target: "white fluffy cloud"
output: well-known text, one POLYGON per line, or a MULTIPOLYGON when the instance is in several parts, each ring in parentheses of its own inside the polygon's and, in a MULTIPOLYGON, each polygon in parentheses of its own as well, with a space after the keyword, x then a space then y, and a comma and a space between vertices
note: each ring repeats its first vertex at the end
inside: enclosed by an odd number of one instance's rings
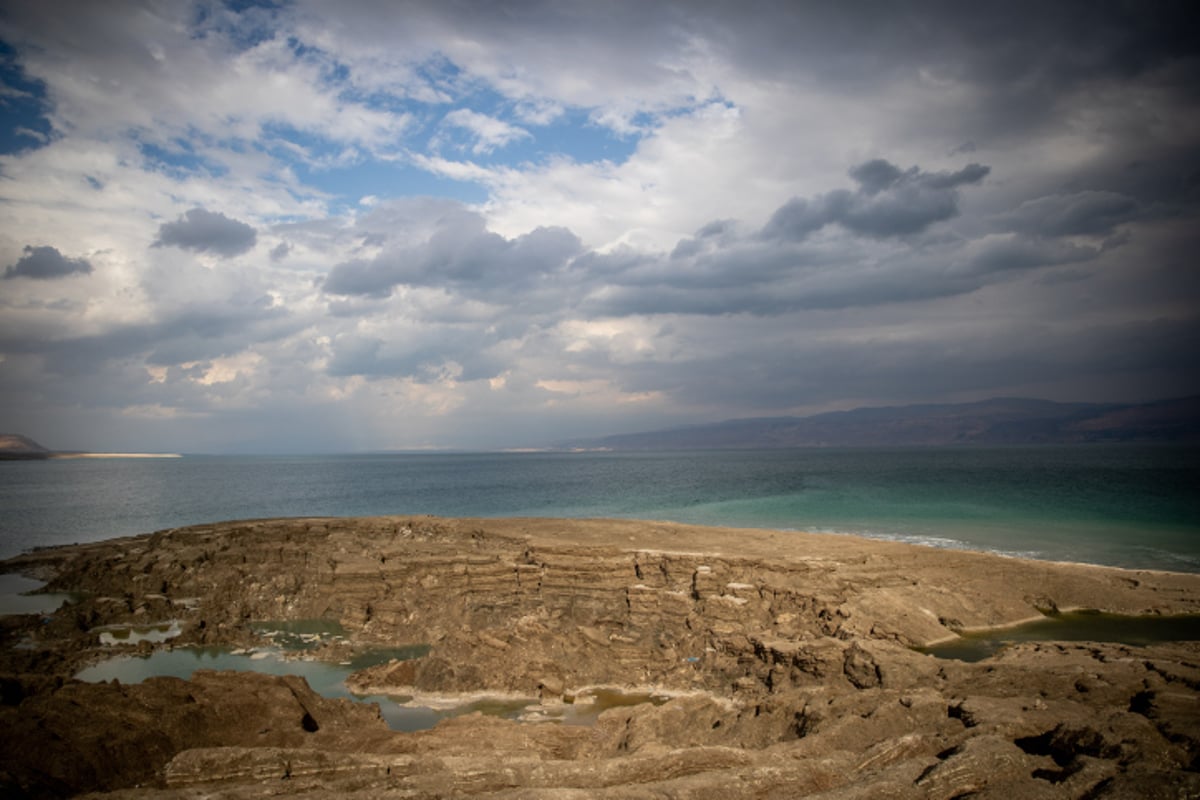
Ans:
POLYGON ((473 137, 474 141, 469 150, 476 155, 489 153, 498 148, 502 148, 515 140, 532 138, 528 131, 499 119, 464 108, 460 108, 448 113, 443 119, 443 125, 464 129, 473 137))

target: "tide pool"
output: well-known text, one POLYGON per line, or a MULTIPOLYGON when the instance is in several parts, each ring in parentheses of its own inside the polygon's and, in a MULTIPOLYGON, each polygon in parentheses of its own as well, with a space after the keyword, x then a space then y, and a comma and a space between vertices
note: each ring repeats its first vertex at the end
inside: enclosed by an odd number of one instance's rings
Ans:
POLYGON ((296 675, 304 678, 315 692, 326 697, 378 703, 388 726, 395 730, 408 731, 427 729, 458 709, 437 710, 426 707, 410 707, 403 704, 404 699, 381 696, 356 697, 346 687, 344 681, 354 668, 350 665, 335 664, 309 659, 286 657, 282 650, 270 649, 238 652, 216 647, 180 647, 171 649, 160 649, 147 656, 129 655, 114 657, 84 669, 75 675, 77 679, 88 682, 116 680, 129 684, 140 683, 148 678, 164 676, 188 679, 198 670, 221 670, 279 675, 296 675))
POLYGON ((355 670, 396 657, 419 657, 429 650, 427 646, 412 646, 405 648, 386 648, 362 653, 349 662, 340 664, 289 656, 285 651, 273 648, 239 651, 216 647, 184 647, 157 650, 153 654, 116 656, 81 670, 74 677, 85 682, 119 681, 126 684, 136 684, 153 677, 174 677, 187 680, 199 669, 302 676, 314 691, 326 697, 378 704, 385 720, 392 730, 413 731, 428 729, 444 719, 476 712, 516 720, 581 725, 594 724, 600 713, 610 708, 633 705, 645 702, 663 703, 667 697, 642 693, 628 693, 610 689, 595 689, 580 693, 569 703, 542 705, 534 697, 524 698, 476 696, 457 701, 449 700, 434 706, 412 702, 412 697, 379 695, 358 696, 346 689, 345 680, 355 670))
POLYGON ((64 593, 37 593, 44 586, 43 582, 15 574, 0 574, 0 616, 18 614, 49 614, 58 609, 62 604, 71 600, 72 595, 64 593))
POLYGON ((1057 614, 1019 625, 964 633, 960 638, 927 648, 922 651, 943 658, 949 658, 971 662, 982 660, 993 655, 1006 645, 1019 642, 1062 641, 1074 642, 1083 641, 1118 643, 1139 647, 1163 642, 1186 641, 1200 641, 1200 615, 1170 615, 1166 616, 1122 615, 1084 610, 1057 614))

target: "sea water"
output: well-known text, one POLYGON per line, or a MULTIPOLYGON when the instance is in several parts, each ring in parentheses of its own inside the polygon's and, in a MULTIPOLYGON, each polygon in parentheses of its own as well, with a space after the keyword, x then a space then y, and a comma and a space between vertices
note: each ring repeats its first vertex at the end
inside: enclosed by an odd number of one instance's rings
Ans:
POLYGON ((1200 447, 1090 445, 980 448, 826 448, 744 451, 402 454, 267 457, 197 456, 163 460, 95 459, 0 462, 0 558, 39 546, 90 541, 191 524, 246 518, 396 514, 499 517, 510 516, 643 518, 715 525, 837 532, 1037 558, 1200 573, 1200 447))

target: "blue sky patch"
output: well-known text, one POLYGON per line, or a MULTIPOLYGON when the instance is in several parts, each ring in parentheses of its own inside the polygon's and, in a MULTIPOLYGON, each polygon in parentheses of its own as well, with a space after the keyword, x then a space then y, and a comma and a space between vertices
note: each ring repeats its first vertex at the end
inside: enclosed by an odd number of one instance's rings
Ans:
POLYGON ((15 50, 5 42, 0 41, 0 154, 8 154, 41 147, 49 141, 52 133, 52 127, 46 115, 48 104, 45 85, 39 81, 29 78, 19 64, 15 50))
POLYGON ((293 164, 293 168, 303 184, 344 199, 348 205, 356 205, 362 197, 374 196, 382 200, 392 198, 422 195, 453 198, 469 204, 483 203, 488 195, 486 188, 475 183, 458 181, 436 175, 402 162, 376 161, 365 161, 348 166, 316 170, 311 170, 302 163, 293 164))
POLYGON ((520 140, 509 146, 501 155, 506 161, 541 163, 555 156, 566 156, 579 163, 606 161, 618 164, 627 160, 635 151, 642 137, 636 136, 620 137, 611 130, 590 122, 588 112, 581 109, 570 109, 547 126, 525 126, 533 135, 533 139, 520 140))
MULTIPOLYGON (((536 124, 525 120, 518 112, 519 104, 491 89, 475 87, 472 91, 458 98, 453 106, 421 105, 411 135, 415 148, 450 159, 470 161, 488 167, 515 166, 544 163, 552 159, 564 157, 579 163, 607 162, 622 163, 634 153, 642 136, 637 134, 623 136, 592 121, 592 108, 566 107, 546 124, 536 124), (485 141, 479 134, 455 120, 455 114, 463 111, 483 115, 515 128, 510 135, 494 142, 485 141)), ((653 126, 653 118, 648 115, 638 123, 648 130, 653 126)))

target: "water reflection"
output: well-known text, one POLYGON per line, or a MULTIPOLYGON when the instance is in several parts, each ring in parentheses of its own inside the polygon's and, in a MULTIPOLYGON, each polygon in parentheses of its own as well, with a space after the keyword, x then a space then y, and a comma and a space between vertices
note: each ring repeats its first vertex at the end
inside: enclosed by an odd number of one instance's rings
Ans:
POLYGON ((257 621, 250 623, 251 630, 270 641, 276 646, 289 651, 298 651, 313 650, 323 645, 345 641, 345 632, 343 626, 336 620, 318 618, 316 619, 257 621))
POLYGON ((100 644, 108 646, 119 645, 136 645, 142 642, 161 643, 181 635, 182 631, 178 621, 171 620, 166 622, 147 625, 112 625, 95 628, 91 631, 98 633, 100 644))

